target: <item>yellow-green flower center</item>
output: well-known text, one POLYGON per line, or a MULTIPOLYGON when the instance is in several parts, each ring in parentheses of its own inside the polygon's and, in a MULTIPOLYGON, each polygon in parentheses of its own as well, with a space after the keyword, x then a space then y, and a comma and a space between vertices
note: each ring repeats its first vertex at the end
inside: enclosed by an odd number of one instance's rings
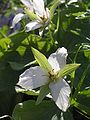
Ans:
POLYGON ((41 17, 40 17, 44 23, 49 19, 45 18, 45 16, 41 17))
POLYGON ((58 73, 60 72, 54 72, 54 70, 53 70, 49 72, 49 76, 50 80, 55 81, 59 78, 59 74, 58 73))

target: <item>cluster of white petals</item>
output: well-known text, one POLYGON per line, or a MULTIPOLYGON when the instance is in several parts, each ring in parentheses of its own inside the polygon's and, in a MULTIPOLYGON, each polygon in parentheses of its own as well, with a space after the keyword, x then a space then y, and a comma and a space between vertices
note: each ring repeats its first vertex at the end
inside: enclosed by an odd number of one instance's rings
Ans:
MULTIPOLYGON (((26 23, 25 29, 26 27, 26 32, 28 32, 32 30, 34 30, 43 26, 46 26, 50 18, 50 12, 48 8, 45 8, 44 4, 44 0, 20 0, 25 6, 28 11, 28 12, 32 13, 31 12, 35 14, 36 15, 36 19, 35 19, 31 21, 27 24, 26 23)), ((23 13, 19 13, 14 17, 11 28, 14 28, 17 23, 21 20, 27 16, 29 15, 23 13)))
POLYGON ((67 50, 63 47, 61 48, 59 48, 56 52, 51 54, 48 59, 49 64, 51 65, 52 69, 53 70, 49 71, 44 68, 43 68, 40 66, 31 67, 25 71, 25 72, 20 75, 18 85, 22 86, 21 87, 26 89, 27 90, 31 90, 48 84, 49 86, 49 88, 51 92, 52 98, 55 102, 58 107, 63 111, 65 112, 68 108, 70 105, 69 97, 71 92, 70 86, 68 84, 64 79, 58 76, 58 72, 64 67, 65 67, 66 63, 66 59, 68 54, 67 55, 67 50))

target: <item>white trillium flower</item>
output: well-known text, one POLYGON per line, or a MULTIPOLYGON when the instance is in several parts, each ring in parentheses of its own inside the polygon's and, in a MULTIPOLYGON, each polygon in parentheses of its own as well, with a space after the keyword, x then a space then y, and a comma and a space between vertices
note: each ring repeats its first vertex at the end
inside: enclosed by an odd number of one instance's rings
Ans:
POLYGON ((26 27, 26 32, 28 32, 32 30, 34 30, 43 26, 46 26, 48 23, 50 19, 50 13, 49 9, 44 7, 44 0, 19 0, 26 6, 25 10, 26 9, 27 12, 28 10, 29 16, 26 11, 26 14, 20 13, 15 16, 13 20, 11 28, 15 27, 16 24, 26 16, 26 15, 30 17, 30 15, 32 12, 35 17, 34 20, 30 21, 25 27, 26 27))
POLYGON ((31 67, 25 71, 25 72, 21 74, 19 80, 18 85, 22 86, 21 87, 26 89, 27 90, 31 90, 48 84, 51 92, 52 98, 55 102, 58 107, 63 111, 65 112, 68 108, 70 106, 69 97, 69 96, 71 92, 70 86, 68 84, 64 79, 58 76, 59 71, 64 67, 65 67, 66 63, 66 59, 68 54, 67 55, 67 50, 63 47, 61 48, 59 48, 56 52, 51 54, 48 59, 49 64, 51 65, 52 69, 51 71, 46 71, 48 70, 39 66, 31 67))

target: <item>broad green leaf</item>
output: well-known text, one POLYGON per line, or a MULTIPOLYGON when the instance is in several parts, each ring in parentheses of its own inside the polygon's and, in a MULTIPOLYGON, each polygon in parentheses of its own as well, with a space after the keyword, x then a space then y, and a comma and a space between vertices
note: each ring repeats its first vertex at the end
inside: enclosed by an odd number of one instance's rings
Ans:
POLYGON ((54 103, 48 100, 44 100, 41 104, 37 105, 35 105, 35 101, 34 100, 30 100, 25 102, 24 102, 17 105, 16 106, 13 112, 13 113, 12 117, 16 120, 73 120, 73 118, 72 114, 68 111, 64 113, 60 113, 62 112, 57 108, 55 104, 52 104, 54 103))
MULTIPOLYGON (((35 101, 34 100, 30 100, 25 102, 24 102, 17 105, 16 106, 13 112, 12 117, 16 120, 52 120, 53 116, 58 112, 59 112, 59 111, 55 104, 52 104, 54 103, 48 100, 46 100, 42 101, 42 103, 38 105, 35 105, 35 101)), ((53 120, 55 120, 54 118, 53 120)))
POLYGON ((0 53, 2 50, 2 52, 6 51, 5 52, 9 49, 11 41, 10 38, 6 37, 8 38, 4 38, 0 39, 0 53))
POLYGON ((36 60, 35 60, 31 62, 25 65, 25 64, 14 62, 9 62, 10 65, 13 70, 17 70, 17 71, 21 70, 26 67, 31 65, 36 64, 36 60))
POLYGON ((90 60, 90 49, 88 50, 84 50, 84 53, 85 57, 89 58, 90 60))
POLYGON ((40 92, 38 97, 36 103, 37 104, 41 103, 45 96, 50 92, 48 84, 46 85, 45 85, 40 88, 40 92))
POLYGON ((63 113, 62 111, 61 114, 61 119, 59 120, 74 120, 73 115, 69 110, 63 113))
POLYGON ((52 5, 50 9, 50 18, 52 19, 54 15, 54 13, 57 7, 60 3, 60 0, 54 0, 52 5))
POLYGON ((26 13, 30 19, 30 20, 34 20, 39 18, 35 15, 37 14, 33 14, 35 13, 29 10, 30 9, 25 8, 24 11, 26 13))
POLYGON ((77 87, 76 91, 74 93, 75 98, 77 94, 80 90, 84 81, 88 71, 90 67, 90 63, 87 67, 86 65, 86 68, 83 73, 81 79, 80 79, 78 84, 77 87))
POLYGON ((46 57, 40 52, 34 48, 32 46, 32 51, 36 60, 40 66, 48 70, 49 71, 51 71, 52 67, 51 69, 51 66, 48 61, 46 57))
MULTIPOLYGON (((71 104, 77 108, 82 112, 81 114, 85 115, 85 114, 89 116, 90 114, 90 108, 85 105, 80 103, 81 102, 76 101, 73 99, 72 98, 71 104)), ((82 100, 83 99, 79 100, 82 101, 82 100)), ((85 99, 85 98, 84 97, 84 99, 85 99)), ((90 120, 90 117, 89 118, 90 120)))
POLYGON ((24 68, 24 65, 16 62, 9 62, 9 63, 13 70, 20 70, 24 68))
POLYGON ((64 77, 64 76, 69 74, 77 69, 80 65, 81 64, 66 64, 66 66, 62 69, 59 71, 59 77, 64 77))
POLYGON ((26 47, 23 46, 19 46, 16 50, 16 52, 17 50, 20 56, 24 56, 24 55, 26 51, 26 47))

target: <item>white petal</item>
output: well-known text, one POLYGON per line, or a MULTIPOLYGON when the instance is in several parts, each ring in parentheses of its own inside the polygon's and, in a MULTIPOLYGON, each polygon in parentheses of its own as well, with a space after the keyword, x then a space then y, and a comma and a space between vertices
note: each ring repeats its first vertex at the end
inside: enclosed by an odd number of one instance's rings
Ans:
POLYGON ((44 8, 44 0, 33 0, 33 6, 35 10, 35 13, 41 17, 43 17, 45 9, 44 8))
POLYGON ((43 25, 36 21, 32 21, 26 25, 26 32, 28 32, 32 30, 34 30, 41 27, 43 25))
POLYGON ((70 105, 69 100, 69 96, 71 91, 69 86, 67 82, 63 79, 61 79, 56 82, 51 82, 49 86, 51 90, 52 95, 52 99, 54 100, 56 104, 61 110, 65 112, 68 108, 70 105))
POLYGON ((46 11, 46 17, 44 17, 50 19, 50 11, 47 7, 45 13, 46 11))
POLYGON ((22 20, 22 19, 25 15, 21 13, 20 13, 18 14, 17 14, 14 18, 12 22, 12 24, 11 28, 14 28, 17 23, 21 20, 22 20))
POLYGON ((66 64, 66 60, 68 53, 67 55, 67 50, 63 47, 61 48, 59 48, 56 52, 51 54, 48 59, 48 61, 54 70, 55 72, 63 68, 66 64))
POLYGON ((21 74, 19 78, 19 83, 18 81, 17 85, 21 86, 21 87, 26 89, 27 90, 31 90, 39 87, 46 84, 48 81, 48 73, 43 69, 39 66, 35 66, 37 67, 32 67, 28 69, 23 73, 21 74))
POLYGON ((31 0, 20 0, 22 3, 32 11, 33 9, 33 4, 31 0))

